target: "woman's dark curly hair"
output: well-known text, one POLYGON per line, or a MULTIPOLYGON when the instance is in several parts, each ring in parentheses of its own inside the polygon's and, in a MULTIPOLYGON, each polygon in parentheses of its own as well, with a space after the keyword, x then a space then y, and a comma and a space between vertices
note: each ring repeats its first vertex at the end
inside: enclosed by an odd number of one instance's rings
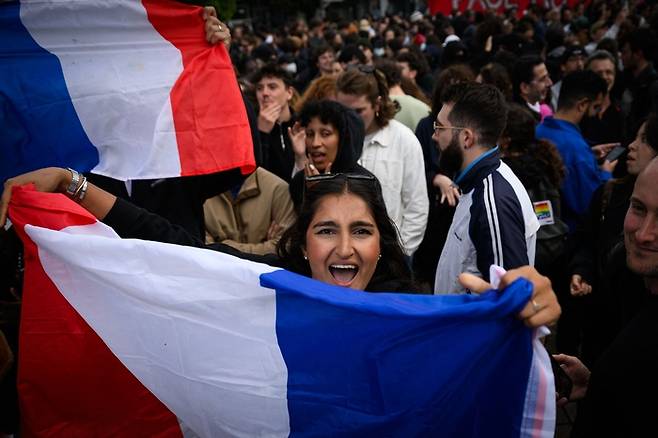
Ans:
POLYGON ((332 125, 338 134, 339 141, 339 145, 336 156, 332 165, 333 173, 350 171, 361 156, 365 134, 365 128, 361 119, 354 111, 337 102, 326 100, 320 101, 312 101, 306 104, 301 110, 298 116, 298 120, 303 127, 307 127, 313 118, 318 118, 322 123, 332 125))
POLYGON ((557 149, 551 142, 544 140, 538 140, 535 135, 535 122, 533 116, 524 108, 518 104, 510 104, 508 114, 506 127, 501 137, 509 137, 509 145, 502 151, 504 155, 511 156, 532 156, 541 167, 540 171, 546 176, 551 184, 555 187, 560 187, 562 181, 565 175, 565 168, 560 155, 557 149))
POLYGON ((277 252, 280 258, 285 261, 288 269, 294 272, 311 277, 309 262, 305 260, 303 251, 306 247, 306 234, 320 203, 326 196, 348 194, 356 195, 364 201, 371 211, 380 235, 380 251, 381 257, 371 280, 366 288, 367 291, 390 291, 394 290, 407 291, 415 290, 398 235, 397 228, 387 213, 379 183, 375 178, 371 179, 353 178, 346 174, 336 174, 333 178, 316 182, 307 187, 301 210, 295 223, 284 233, 277 246, 277 252))

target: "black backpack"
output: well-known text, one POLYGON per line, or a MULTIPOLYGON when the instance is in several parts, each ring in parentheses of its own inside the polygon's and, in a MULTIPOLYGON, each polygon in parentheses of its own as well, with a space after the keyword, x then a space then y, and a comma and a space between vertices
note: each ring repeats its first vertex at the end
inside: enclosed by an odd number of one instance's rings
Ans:
POLYGON ((551 217, 552 223, 542 224, 538 230, 536 246, 535 265, 540 272, 543 272, 557 260, 565 254, 569 229, 567 224, 561 219, 561 198, 559 190, 550 183, 546 178, 542 178, 537 186, 532 188, 526 188, 529 196, 535 207, 535 211, 541 224, 543 218, 546 222, 546 212, 549 208, 552 213, 551 217))

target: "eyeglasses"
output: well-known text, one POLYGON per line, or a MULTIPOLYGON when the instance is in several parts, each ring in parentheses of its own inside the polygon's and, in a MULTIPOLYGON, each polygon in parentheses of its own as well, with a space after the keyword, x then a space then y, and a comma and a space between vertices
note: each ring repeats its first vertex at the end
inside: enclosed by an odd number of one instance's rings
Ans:
POLYGON ((463 127, 449 126, 445 126, 441 125, 435 121, 433 123, 433 128, 434 132, 438 134, 440 130, 452 129, 459 130, 467 129, 469 128, 463 127))

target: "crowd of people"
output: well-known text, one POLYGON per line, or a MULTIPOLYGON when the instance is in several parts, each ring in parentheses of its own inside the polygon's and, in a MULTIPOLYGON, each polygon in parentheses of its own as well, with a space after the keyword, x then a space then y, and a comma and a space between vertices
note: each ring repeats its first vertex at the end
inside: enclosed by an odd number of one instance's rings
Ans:
MULTIPOLYGON (((229 27, 206 9, 206 36, 210 44, 225 44, 233 62, 251 126, 257 171, 247 177, 236 172, 126 184, 96 175, 80 175, 65 169, 43 169, 11 179, 5 184, 0 219, 3 223, 12 186, 32 182, 41 191, 60 191, 74 197, 85 183, 83 206, 122 235, 209 248, 283 267, 324 282, 371 292, 468 293, 482 289, 478 278, 488 283, 491 264, 510 270, 531 265, 519 271, 533 280, 536 291, 520 315, 532 327, 557 321, 555 356, 574 383, 574 390, 558 403, 584 398, 573 432, 579 436, 616 435, 658 429, 657 421, 640 402, 658 383, 651 367, 658 366, 656 297, 658 293, 658 200, 653 186, 658 179, 658 76, 658 6, 653 2, 594 1, 554 10, 533 4, 520 16, 517 11, 455 12, 449 16, 414 13, 409 18, 396 15, 356 20, 295 20, 279 29, 229 27)), ((19 300, 18 279, 3 293, 19 300)), ((22 263, 11 260, 12 279, 22 263)))

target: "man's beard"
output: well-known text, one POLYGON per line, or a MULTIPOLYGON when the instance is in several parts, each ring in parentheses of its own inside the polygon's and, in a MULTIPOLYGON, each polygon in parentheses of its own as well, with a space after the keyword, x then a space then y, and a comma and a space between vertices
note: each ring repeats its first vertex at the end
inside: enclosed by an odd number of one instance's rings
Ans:
POLYGON ((453 134, 453 135, 449 144, 444 150, 440 151, 439 164, 439 173, 443 174, 453 179, 455 175, 461 168, 464 160, 463 152, 459 143, 458 136, 453 134))

